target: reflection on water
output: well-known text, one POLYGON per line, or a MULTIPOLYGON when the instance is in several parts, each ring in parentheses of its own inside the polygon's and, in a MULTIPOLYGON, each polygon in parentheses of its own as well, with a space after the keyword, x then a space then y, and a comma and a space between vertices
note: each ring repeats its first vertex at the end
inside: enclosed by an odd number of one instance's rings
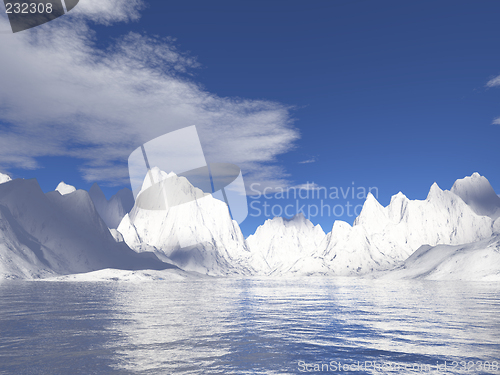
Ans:
POLYGON ((385 368, 351 367, 351 374, 409 373, 457 374, 461 373, 486 374, 500 373, 490 363, 500 360, 500 284, 415 281, 387 282, 344 278, 262 279, 213 279, 170 282, 115 283, 5 282, 0 284, 0 374, 190 374, 194 373, 277 374, 297 373, 323 364, 323 373, 334 373, 331 361, 349 364, 369 362, 385 364, 385 368), (452 361, 474 361, 474 365, 488 361, 488 370, 469 367, 463 372, 458 362, 451 366, 452 361), (437 371, 435 363, 442 365, 448 360, 446 370, 437 371))

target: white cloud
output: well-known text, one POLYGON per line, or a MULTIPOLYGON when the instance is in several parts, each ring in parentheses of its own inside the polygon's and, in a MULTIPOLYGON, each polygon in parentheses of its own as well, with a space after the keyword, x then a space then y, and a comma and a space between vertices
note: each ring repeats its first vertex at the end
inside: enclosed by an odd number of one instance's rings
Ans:
POLYGON ((486 85, 487 87, 491 87, 500 86, 500 76, 498 76, 488 81, 486 85))
POLYGON ((109 25, 115 22, 126 22, 136 20, 140 18, 140 10, 146 6, 142 0, 81 0, 78 4, 71 12, 72 17, 83 17, 97 23, 109 25))
POLYGON ((311 158, 303 161, 297 162, 300 164, 305 164, 312 163, 316 162, 316 159, 315 158, 311 158))
MULTIPOLYGON (((89 27, 89 21, 107 24, 114 22, 136 20, 143 5, 139 0, 88 0, 81 3, 67 15, 39 27, 16 34, 2 35, 0 41, 0 124, 0 169, 19 167, 28 169, 40 167, 37 159, 42 156, 69 156, 83 159, 81 172, 88 181, 98 181, 116 185, 128 182, 127 158, 129 154, 141 144, 170 131, 196 124, 208 162, 230 162, 238 165, 245 174, 246 182, 259 181, 262 186, 287 186, 287 172, 275 163, 277 155, 289 151, 299 134, 292 126, 289 107, 272 101, 222 98, 205 90, 190 77, 189 73, 198 66, 196 59, 177 50, 171 38, 160 39, 130 32, 104 51, 96 47, 94 31, 89 27)), ((0 31, 9 26, 4 14, 0 19, 0 31)))
MULTIPOLYGON (((500 86, 500 76, 498 76, 488 81, 486 85, 488 87, 493 87, 500 86)), ((500 125, 500 117, 494 119, 492 124, 496 125, 500 125)))

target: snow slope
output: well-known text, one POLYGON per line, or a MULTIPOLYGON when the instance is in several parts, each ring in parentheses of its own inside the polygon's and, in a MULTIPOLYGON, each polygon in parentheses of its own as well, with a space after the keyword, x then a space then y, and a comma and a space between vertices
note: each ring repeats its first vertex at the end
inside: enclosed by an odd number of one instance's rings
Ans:
POLYGON ((405 261, 403 265, 389 272, 372 276, 385 279, 417 279, 440 280, 459 280, 482 281, 500 281, 500 236, 497 235, 490 238, 480 241, 468 244, 455 246, 447 245, 430 246, 428 245, 422 246, 405 261))
POLYGON ((125 188, 119 191, 115 195, 111 197, 109 201, 106 198, 100 187, 95 182, 89 191, 89 194, 97 211, 103 220, 110 229, 116 229, 125 215, 131 210, 134 204, 134 198, 130 189, 125 188))
POLYGON ((249 265, 250 253, 237 222, 232 220, 226 204, 192 186, 186 178, 177 176, 173 173, 168 174, 155 167, 150 171, 155 182, 163 181, 163 190, 148 190, 152 185, 147 176, 137 198, 142 207, 148 207, 153 209, 141 208, 136 204, 130 213, 124 217, 118 228, 126 243, 135 251, 153 250, 162 259, 173 262, 182 269, 212 275, 250 274, 255 272, 249 265), (168 197, 168 208, 162 206, 164 194, 168 197))
POLYGON ((109 282, 123 281, 132 282, 157 281, 174 281, 190 279, 198 279, 203 276, 196 273, 191 273, 183 271, 179 269, 153 270, 139 270, 133 271, 129 270, 109 269, 95 271, 86 273, 76 274, 45 278, 43 281, 59 281, 82 282, 100 282, 104 281, 109 282))
POLYGON ((2 242, 0 248, 1 270, 4 277, 35 277, 44 276, 48 273, 67 274, 93 271, 106 268, 115 268, 132 270, 149 268, 156 269, 173 267, 160 261, 152 254, 137 254, 123 243, 117 243, 106 226, 97 213, 87 192, 79 190, 67 195, 62 195, 56 191, 44 194, 35 180, 17 179, 0 185, 0 206, 2 207, 1 230, 2 242))
POLYGON ((7 207, 0 204, 0 279, 14 279, 37 278, 50 276, 56 274, 51 269, 43 254, 42 247, 38 241, 25 231, 12 215, 7 207))

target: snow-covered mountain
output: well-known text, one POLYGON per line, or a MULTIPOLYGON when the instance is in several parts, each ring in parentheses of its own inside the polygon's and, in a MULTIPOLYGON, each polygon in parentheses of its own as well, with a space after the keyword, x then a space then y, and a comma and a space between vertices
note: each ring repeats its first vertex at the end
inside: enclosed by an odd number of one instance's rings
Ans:
POLYGON ((117 243, 104 223, 99 216, 87 192, 82 190, 78 190, 63 196, 57 191, 44 194, 35 180, 16 179, 0 185, 0 272, 2 278, 11 278, 24 277, 33 278, 45 276, 49 274, 69 274, 93 271, 106 268, 134 269, 165 269, 173 266, 160 261, 151 253, 137 254, 123 243, 117 243))
POLYGON ((254 268, 263 274, 270 275, 279 275, 284 273, 297 262, 300 258, 311 256, 315 250, 326 236, 323 230, 319 224, 314 226, 301 212, 291 219, 286 219, 279 217, 267 220, 264 224, 257 229, 255 234, 247 237, 247 243, 252 253, 254 268))
POLYGON ((400 267, 394 272, 403 277, 434 275, 438 278, 460 278, 460 273, 477 272, 485 279, 500 274, 500 263, 497 258, 500 240, 500 200, 486 179, 478 174, 456 181, 451 190, 442 190, 434 183, 425 200, 410 200, 401 193, 394 195, 387 207, 382 207, 372 194, 368 196, 361 212, 352 225, 337 220, 328 235, 300 214, 291 219, 275 218, 267 221, 245 240, 237 223, 231 219, 227 205, 192 186, 187 179, 153 168, 147 176, 130 213, 125 213, 131 192, 125 190, 108 201, 98 186, 94 185, 89 193, 61 183, 55 191, 44 194, 35 180, 10 180, 5 174, 0 177, 0 222, 0 278, 36 278, 94 271, 110 268, 126 270, 167 268, 174 264, 184 270, 214 275, 357 275, 400 267), (112 229, 113 225, 124 215, 117 229, 112 229))
MULTIPOLYGON (((452 191, 441 190, 437 184, 432 184, 426 200, 410 200, 400 192, 392 197, 390 204, 386 207, 381 206, 374 196, 369 194, 359 216, 352 225, 341 221, 335 222, 330 233, 326 235, 320 226, 315 226, 301 214, 291 219, 276 218, 267 221, 245 242, 236 223, 230 220, 225 204, 192 187, 186 179, 162 172, 155 167, 152 172, 155 181, 168 180, 169 202, 170 208, 166 210, 146 210, 135 207, 129 215, 125 216, 118 229, 127 244, 137 251, 154 250, 184 269, 218 275, 249 273, 264 275, 342 275, 365 274, 373 271, 389 269, 403 262, 422 245, 456 245, 481 241, 500 231, 500 220, 494 220, 496 215, 484 216, 485 211, 493 200, 492 195, 493 190, 486 179, 476 174, 469 178, 457 181, 452 191), (187 241, 193 241, 199 245, 192 247, 182 245, 187 241), (483 194, 488 194, 488 199, 483 198, 483 194)), ((146 206, 153 207, 161 201, 161 195, 158 191, 149 197, 146 206)), ((141 193, 152 185, 146 177, 141 193)))
POLYGON ((108 201, 101 189, 95 182, 89 190, 90 199, 91 198, 98 213, 109 228, 116 229, 125 215, 131 210, 134 204, 134 198, 130 189, 125 188, 119 191, 108 201))
POLYGON ((452 245, 444 245, 432 246, 426 245, 422 246, 416 251, 400 266, 390 271, 372 275, 371 277, 396 280, 401 279, 455 280, 490 281, 500 281, 500 235, 496 235, 492 237, 481 241, 468 244, 451 246, 452 245))
POLYGON ((173 173, 168 174, 155 167, 151 169, 137 197, 141 207, 148 207, 152 209, 141 208, 136 204, 130 213, 124 217, 118 228, 126 243, 133 249, 137 251, 153 250, 162 259, 173 262, 184 270, 213 275, 248 274, 255 273, 249 264, 250 252, 237 222, 232 220, 226 204, 192 186, 186 178, 177 176, 173 173), (156 182, 163 182, 159 189, 148 189, 152 186, 149 175, 156 182), (168 207, 162 207, 164 196, 167 196, 168 207))
MULTIPOLYGON (((273 261, 273 266, 282 274, 308 275, 312 274, 341 275, 363 274, 378 270, 391 268, 405 260, 423 244, 434 246, 440 244, 454 245, 474 242, 488 238, 496 231, 500 230, 500 221, 496 222, 490 217, 479 214, 458 195, 450 191, 440 189, 437 184, 433 184, 426 200, 410 200, 401 193, 394 195, 387 207, 382 207, 372 194, 368 195, 360 214, 351 227, 347 222, 336 221, 331 230, 314 250, 306 252, 288 269, 284 265, 290 263, 286 256, 282 257, 282 267, 276 257, 273 261)), ((493 190, 485 178, 475 174, 468 180, 466 186, 457 181, 456 186, 461 185, 459 191, 464 196, 473 197, 468 202, 483 202, 480 192, 489 193, 493 190)), ((264 247, 269 243, 270 231, 263 231, 260 227, 249 240, 253 252, 257 243, 263 246, 259 251, 264 254, 275 254, 275 250, 264 247)))

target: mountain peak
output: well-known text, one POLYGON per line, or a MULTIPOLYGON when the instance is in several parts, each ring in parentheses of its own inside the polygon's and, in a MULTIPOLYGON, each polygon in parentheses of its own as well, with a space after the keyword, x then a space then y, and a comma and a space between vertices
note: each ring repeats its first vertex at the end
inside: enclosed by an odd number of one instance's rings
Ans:
POLYGON ((379 227, 384 225, 387 218, 384 211, 384 207, 380 204, 373 194, 370 192, 367 196, 362 208, 360 215, 354 220, 353 226, 362 225, 368 228, 376 230, 380 229, 379 227))
POLYGON ((478 214, 484 216, 490 216, 493 218, 500 216, 500 199, 486 178, 475 172, 469 177, 457 180, 452 187, 451 192, 458 196, 478 214))
POLYGON ((434 182, 431 187, 428 194, 427 199, 428 200, 429 200, 434 197, 439 196, 443 191, 436 182, 434 182))
POLYGON ((300 212, 290 218, 284 218, 284 221, 289 222, 304 222, 307 220, 303 213, 304 212, 300 212))
POLYGON ((89 194, 94 202, 99 201, 99 202, 104 201, 106 201, 106 198, 102 190, 98 184, 96 183, 94 183, 89 190, 89 194))
POLYGON ((488 180, 483 176, 481 176, 478 172, 474 172, 471 176, 467 176, 461 179, 456 180, 453 186, 457 188, 461 186, 466 186, 470 188, 472 186, 482 185, 485 186, 490 185, 488 180))
POLYGON ((76 191, 76 189, 74 186, 67 184, 62 181, 58 184, 58 185, 55 190, 59 192, 62 195, 66 195, 72 193, 76 191))
POLYGON ((259 227, 272 228, 276 229, 284 227, 285 228, 289 228, 296 227, 296 228, 304 226, 313 228, 315 226, 306 218, 302 212, 300 212, 290 218, 288 218, 277 216, 271 219, 266 220, 264 224, 259 227))
MULTIPOLYGON (((154 166, 154 167, 150 168, 148 172, 143 181, 139 194, 145 191, 152 186, 168 179, 170 184, 174 181, 178 181, 180 177, 179 177, 173 172, 168 173, 162 170, 158 167, 154 166)), ((186 179, 187 183, 189 181, 186 179)))
POLYGON ((352 229, 351 225, 348 223, 344 221, 340 220, 335 220, 333 225, 332 228, 331 232, 336 233, 334 232, 344 231, 348 231, 352 229))
POLYGON ((5 174, 0 173, 0 184, 11 181, 12 180, 11 177, 5 174))
POLYGON ((378 201, 374 195, 370 192, 367 195, 366 199, 363 206, 363 209, 365 209, 365 207, 372 208, 383 208, 378 201))
POLYGON ((402 200, 408 199, 400 190, 399 192, 391 197, 391 204, 394 201, 404 199, 402 200))
POLYGON ((97 182, 94 182, 91 187, 89 191, 92 190, 97 191, 101 191, 102 193, 102 190, 98 184, 97 182))
POLYGON ((309 219, 305 217, 304 213, 300 212, 288 219, 286 217, 283 221, 283 225, 286 227, 305 228, 311 229, 314 228, 314 225, 309 219))
POLYGON ((402 192, 398 192, 397 194, 392 196, 390 203, 386 210, 388 218, 395 222, 400 222, 403 218, 406 212, 407 207, 410 201, 402 192))
POLYGON ((89 195, 96 209, 100 216, 109 228, 116 229, 125 215, 130 212, 134 205, 134 197, 130 189, 124 188, 120 190, 108 200, 102 190, 97 183, 94 183, 89 191, 89 195))

